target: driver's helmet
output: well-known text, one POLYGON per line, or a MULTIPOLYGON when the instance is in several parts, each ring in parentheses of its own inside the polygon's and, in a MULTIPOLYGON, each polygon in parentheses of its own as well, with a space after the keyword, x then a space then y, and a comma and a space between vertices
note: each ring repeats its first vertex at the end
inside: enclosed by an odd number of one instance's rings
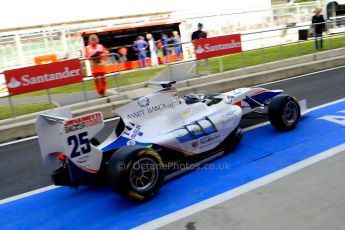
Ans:
POLYGON ((204 97, 202 96, 204 95, 191 94, 189 95, 184 96, 184 101, 185 99, 186 104, 191 104, 196 103, 202 101, 204 97))

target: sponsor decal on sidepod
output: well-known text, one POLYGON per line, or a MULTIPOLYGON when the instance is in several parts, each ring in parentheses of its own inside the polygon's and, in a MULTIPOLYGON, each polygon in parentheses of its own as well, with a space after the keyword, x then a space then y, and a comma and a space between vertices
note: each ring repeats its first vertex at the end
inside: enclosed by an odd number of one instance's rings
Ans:
POLYGON ((127 116, 129 119, 133 119, 141 117, 147 114, 148 114, 159 111, 169 108, 173 108, 174 106, 174 104, 172 103, 170 104, 161 104, 148 107, 147 107, 144 109, 128 114, 127 116))

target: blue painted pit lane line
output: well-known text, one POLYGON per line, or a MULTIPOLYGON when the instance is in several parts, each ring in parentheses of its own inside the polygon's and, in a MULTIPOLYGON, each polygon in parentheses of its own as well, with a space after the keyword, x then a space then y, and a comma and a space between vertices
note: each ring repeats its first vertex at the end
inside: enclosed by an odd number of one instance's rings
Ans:
POLYGON ((4 204, 0 206, 0 229, 125 229, 132 228, 166 215, 220 194, 277 171, 345 142, 345 126, 317 118, 327 115, 342 115, 336 112, 344 110, 345 102, 341 102, 330 106, 316 110, 306 115, 293 131, 281 133, 268 125, 246 132, 240 145, 234 152, 215 161, 203 169, 192 172, 164 185, 158 195, 150 201, 142 204, 133 203, 115 194, 107 188, 85 187, 75 190, 63 187, 4 204))

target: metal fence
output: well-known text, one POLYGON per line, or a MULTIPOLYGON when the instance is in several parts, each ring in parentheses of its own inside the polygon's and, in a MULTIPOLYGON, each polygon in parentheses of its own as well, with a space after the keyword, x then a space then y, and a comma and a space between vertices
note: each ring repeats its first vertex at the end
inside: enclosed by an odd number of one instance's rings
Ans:
MULTIPOLYGON (((243 52, 230 55, 212 58, 209 59, 209 66, 205 66, 203 61, 200 68, 199 74, 196 74, 195 59, 181 62, 169 63, 165 64, 166 69, 159 76, 157 80, 173 80, 181 81, 200 76, 227 71, 234 69, 263 64, 274 61, 284 61, 285 59, 298 56, 336 48, 345 47, 345 33, 330 34, 325 33, 323 38, 324 46, 323 50, 317 50, 314 45, 314 37, 309 37, 308 40, 299 40, 298 38, 301 34, 301 30, 306 30, 305 26, 294 26, 287 28, 266 30, 242 34, 242 40, 243 52)), ((71 103, 87 101, 98 97, 97 96, 91 82, 95 79, 90 76, 90 71, 85 71, 85 78, 83 82, 72 85, 47 89, 43 92, 31 94, 31 93, 13 97, 9 96, 0 97, 0 105, 8 105, 13 119, 17 114, 15 108, 15 104, 20 104, 20 100, 24 100, 35 102, 34 98, 38 98, 31 96, 39 95, 40 99, 45 98, 47 103, 52 104, 55 96, 64 94, 54 94, 54 90, 59 90, 62 92, 68 93, 71 87, 73 87, 72 91, 78 95, 78 99, 72 101, 71 103)), ((110 73, 105 76, 111 86, 113 94, 121 94, 122 86, 129 85, 132 77, 127 75, 132 72, 139 78, 144 75, 144 71, 152 71, 157 69, 149 67, 142 70, 138 70, 122 71, 110 73)), ((110 57, 108 65, 114 65, 116 59, 110 57)), ((183 46, 191 46, 191 42, 180 44, 183 46)), ((308 27, 308 34, 314 29, 308 27)), ((80 60, 85 63, 85 58, 80 60)), ((65 97, 73 97, 68 94, 65 97)), ((111 54, 112 57, 118 54, 111 54)))
POLYGON ((70 33, 66 33, 63 29, 59 31, 49 31, 26 34, 18 34, 10 36, 2 37, 0 40, 0 68, 4 69, 8 69, 12 68, 25 66, 29 65, 34 64, 34 57, 42 55, 51 54, 55 54, 61 59, 67 58, 80 57, 82 46, 80 37, 70 33))

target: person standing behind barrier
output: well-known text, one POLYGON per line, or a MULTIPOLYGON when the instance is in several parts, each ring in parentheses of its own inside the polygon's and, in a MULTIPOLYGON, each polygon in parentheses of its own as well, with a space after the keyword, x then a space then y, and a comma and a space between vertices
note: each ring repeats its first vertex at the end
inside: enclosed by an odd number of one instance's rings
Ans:
POLYGON ((148 33, 147 35, 146 33, 146 39, 147 37, 149 47, 151 62, 151 66, 158 66, 158 65, 157 48, 155 42, 154 38, 153 38, 152 34, 148 33))
POLYGON ((180 54, 181 56, 181 41, 180 37, 178 33, 178 31, 174 31, 172 32, 173 36, 171 38, 172 43, 174 48, 174 50, 176 57, 176 61, 180 61, 181 59, 180 54))
POLYGON ((325 28, 325 21, 323 16, 321 13, 320 15, 321 11, 320 9, 316 9, 315 11, 315 15, 312 18, 312 25, 314 30, 315 44, 315 48, 318 49, 320 48, 321 50, 323 47, 323 34, 322 36, 323 31, 325 28), (320 44, 319 46, 318 38, 320 38, 320 44))
POLYGON ((128 49, 126 47, 122 47, 118 49, 118 53, 120 54, 120 58, 119 59, 120 63, 122 63, 127 62, 128 58, 127 60, 127 55, 128 49))
POLYGON ((96 34, 92 34, 89 38, 88 44, 85 49, 85 57, 90 61, 92 72, 93 77, 95 78, 94 82, 97 92, 101 97, 105 96, 106 88, 106 78, 101 78, 104 77, 106 72, 105 69, 105 63, 109 52, 103 45, 99 44, 99 39, 97 35, 96 34))
POLYGON ((147 42, 145 41, 143 36, 138 36, 136 41, 133 43, 133 47, 136 51, 138 56, 139 66, 139 68, 147 67, 147 62, 146 60, 147 56, 146 54, 146 50, 148 46, 147 42))
POLYGON ((168 45, 169 41, 168 36, 164 33, 162 33, 161 36, 161 40, 163 47, 164 63, 168 63, 169 61, 169 49, 168 45))
MULTIPOLYGON (((202 23, 198 23, 198 30, 197 30, 192 33, 191 39, 192 43, 194 40, 200 39, 207 38, 207 33, 202 30, 203 26, 203 24, 202 23)), ((196 74, 199 75, 200 62, 198 59, 195 64, 196 66, 196 74)), ((207 70, 209 70, 209 66, 208 59, 205 59, 205 62, 207 70)))

